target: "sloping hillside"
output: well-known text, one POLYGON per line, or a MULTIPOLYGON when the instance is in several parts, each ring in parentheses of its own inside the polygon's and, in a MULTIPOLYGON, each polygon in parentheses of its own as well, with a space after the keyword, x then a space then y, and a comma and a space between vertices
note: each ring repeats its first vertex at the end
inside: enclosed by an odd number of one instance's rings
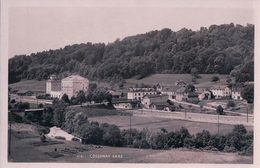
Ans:
POLYGON ((131 78, 135 76, 142 78, 155 73, 190 73, 192 68, 196 68, 198 73, 209 74, 217 73, 218 74, 230 74, 239 82, 253 80, 254 75, 254 25, 241 26, 230 23, 231 24, 212 25, 207 28, 203 27, 198 31, 194 31, 184 28, 176 32, 166 28, 159 31, 157 30, 129 37, 107 44, 100 43, 96 44, 91 43, 70 45, 60 49, 46 51, 33 53, 28 56, 22 55, 14 57, 9 60, 9 83, 13 83, 25 79, 29 80, 32 79, 45 80, 52 74, 57 74, 64 77, 72 73, 77 73, 92 80, 105 80, 117 83, 125 79, 131 78))

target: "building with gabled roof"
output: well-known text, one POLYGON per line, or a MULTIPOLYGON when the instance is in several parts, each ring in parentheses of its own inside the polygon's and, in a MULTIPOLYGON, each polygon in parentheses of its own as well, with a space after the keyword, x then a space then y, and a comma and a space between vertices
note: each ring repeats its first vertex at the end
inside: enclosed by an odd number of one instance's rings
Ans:
POLYGON ((89 86, 89 80, 79 75, 71 75, 61 80, 61 90, 62 94, 67 94, 70 99, 72 96, 76 96, 77 94, 80 90, 84 91, 84 92, 88 90, 89 86))
POLYGON ((212 91, 212 93, 216 99, 227 97, 231 96, 231 88, 228 87, 228 85, 215 85, 213 86, 212 86, 210 90, 212 91))
POLYGON ((240 87, 233 87, 231 93, 231 95, 232 99, 237 100, 243 100, 242 95, 241 97, 242 88, 240 87))
POLYGON ((154 88, 136 88, 130 87, 127 94, 127 98, 131 100, 142 100, 142 98, 146 95, 155 95, 157 94, 157 90, 154 88))
POLYGON ((150 105, 154 103, 166 103, 169 98, 169 96, 167 95, 145 95, 142 100, 142 105, 146 108, 150 108, 150 105))
POLYGON ((51 75, 49 80, 47 80, 46 85, 46 93, 51 95, 51 97, 55 97, 60 98, 63 96, 61 95, 67 94, 70 99, 72 96, 76 96, 77 94, 80 90, 84 91, 84 92, 88 90, 89 86, 89 80, 79 75, 71 75, 61 80, 58 79, 55 75, 51 75))

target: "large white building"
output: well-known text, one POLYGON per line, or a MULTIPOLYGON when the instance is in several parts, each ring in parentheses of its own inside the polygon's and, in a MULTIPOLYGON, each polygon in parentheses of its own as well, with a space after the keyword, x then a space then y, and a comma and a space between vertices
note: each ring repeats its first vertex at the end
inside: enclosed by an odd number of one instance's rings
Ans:
POLYGON ((243 100, 242 95, 241 97, 241 92, 242 88, 232 88, 232 99, 237 100, 243 100))
POLYGON ((72 96, 76 96, 77 94, 80 90, 85 91, 87 91, 89 87, 89 80, 85 78, 78 75, 72 75, 70 76, 65 78, 61 80, 61 90, 62 94, 67 94, 70 99, 72 96))
POLYGON ((87 91, 89 87, 89 80, 85 78, 78 75, 72 75, 61 80, 61 81, 57 79, 58 78, 54 75, 51 75, 49 80, 46 83, 46 93, 51 95, 51 97, 61 98, 63 96, 61 95, 67 94, 70 99, 72 96, 76 96, 77 94, 80 90, 85 91, 87 91))
POLYGON ((46 93, 50 95, 52 97, 61 98, 62 94, 61 89, 61 81, 59 80, 58 79, 56 75, 51 75, 49 80, 47 80, 46 85, 46 93))
POLYGON ((212 93, 215 97, 217 99, 225 97, 227 97, 231 96, 231 89, 226 85, 217 85, 213 86, 210 90, 212 91, 212 93))
POLYGON ((127 94, 127 99, 134 100, 142 100, 142 98, 146 95, 153 95, 157 94, 157 93, 156 89, 152 88, 129 88, 129 90, 127 94))

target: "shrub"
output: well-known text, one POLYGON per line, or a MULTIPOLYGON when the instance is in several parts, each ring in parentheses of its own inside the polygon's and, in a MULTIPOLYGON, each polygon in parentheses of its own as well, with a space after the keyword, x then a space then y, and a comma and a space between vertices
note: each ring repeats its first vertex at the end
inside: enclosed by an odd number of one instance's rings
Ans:
POLYGON ((195 146, 195 137, 193 136, 191 137, 185 138, 184 140, 183 147, 190 148, 196 147, 195 146))
POLYGON ((140 139, 135 139, 133 142, 133 147, 135 148, 139 148, 146 149, 150 148, 150 146, 147 141, 148 140, 143 139, 139 140, 140 139))
POLYGON ((224 110, 222 106, 220 104, 216 109, 217 114, 222 115, 224 114, 224 110))
POLYGON ((209 143, 208 145, 214 148, 216 148, 221 151, 225 148, 226 141, 226 137, 222 135, 218 135, 218 134, 216 135, 212 135, 208 143, 209 143))
POLYGON ((231 100, 229 100, 227 104, 227 107, 235 107, 235 102, 231 100))
POLYGON ((41 142, 46 142, 46 138, 44 134, 41 134, 40 137, 41 142))
POLYGON ((212 77, 211 81, 214 82, 216 82, 220 80, 218 76, 212 76, 212 77))
POLYGON ((209 143, 211 136, 209 132, 210 131, 204 130, 200 133, 198 133, 196 134, 195 143, 195 147, 198 148, 204 148, 209 145, 209 143))
POLYGON ((103 134, 104 131, 97 125, 94 124, 92 125, 88 123, 84 124, 80 127, 80 134, 82 138, 82 143, 87 144, 102 144, 102 140, 103 134))
POLYGON ((121 146, 122 142, 121 134, 120 133, 120 128, 119 130, 118 126, 114 125, 101 125, 101 129, 102 128, 104 132, 103 137, 103 141, 104 145, 115 146, 121 146))

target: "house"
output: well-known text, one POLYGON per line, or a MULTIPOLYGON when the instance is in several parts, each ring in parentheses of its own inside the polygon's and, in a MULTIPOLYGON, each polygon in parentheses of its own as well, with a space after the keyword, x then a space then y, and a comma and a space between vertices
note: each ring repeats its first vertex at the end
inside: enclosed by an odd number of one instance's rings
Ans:
POLYGON ((156 89, 154 88, 136 88, 130 87, 132 88, 129 88, 127 95, 127 99, 134 100, 142 100, 142 98, 146 95, 156 95, 157 93, 156 89))
POLYGON ((164 102, 154 102, 152 103, 151 103, 149 108, 155 110, 156 110, 171 111, 171 107, 169 106, 172 106, 168 104, 170 103, 164 102))
POLYGON ((184 87, 188 84, 187 83, 181 80, 177 80, 175 83, 175 86, 184 87))
POLYGON ((72 96, 76 96, 77 94, 80 90, 85 91, 87 91, 89 87, 89 80, 85 78, 78 75, 72 75, 65 78, 61 80, 58 79, 56 75, 51 75, 49 80, 47 80, 46 85, 46 94, 50 94, 52 98, 53 97, 60 98, 63 96, 61 95, 67 94, 70 99, 72 96))
POLYGON ((113 99, 118 99, 123 98, 123 92, 111 91, 113 90, 109 91, 109 93, 111 93, 113 99))
POLYGON ((134 109, 139 107, 140 101, 136 100, 120 99, 116 100, 112 100, 112 105, 113 103, 114 108, 119 109, 134 109))
POLYGON ((85 92, 88 90, 89 86, 89 80, 79 75, 71 75, 61 80, 61 90, 62 94, 67 94, 70 99, 72 96, 76 96, 79 91, 81 90, 85 92))
POLYGON ((241 95, 242 88, 237 87, 237 89, 235 86, 233 89, 232 87, 231 95, 232 99, 237 100, 243 100, 242 96, 241 95))
POLYGON ((170 96, 168 97, 171 98, 175 98, 176 90, 177 90, 181 87, 177 86, 164 86, 163 88, 162 86, 161 94, 166 95, 170 96))
POLYGON ((226 97, 230 97, 231 95, 231 89, 227 86, 229 85, 213 85, 215 86, 211 87, 210 92, 211 90, 213 94, 216 99, 218 99, 226 97))
POLYGON ((176 91, 175 98, 177 101, 188 101, 190 99, 196 99, 198 98, 198 94, 194 92, 188 92, 186 88, 187 87, 182 87, 180 88, 176 91))
POLYGON ((213 98, 213 94, 210 90, 206 90, 201 92, 196 92, 198 95, 199 100, 209 100, 213 98))
POLYGON ((141 104, 142 102, 143 107, 147 108, 151 108, 152 103, 153 104, 160 103, 166 103, 169 97, 168 95, 145 95, 143 98, 141 104))
POLYGON ((22 96, 32 96, 33 94, 33 92, 29 90, 18 90, 20 91, 16 92, 17 95, 22 96))
POLYGON ((61 91, 61 82, 57 77, 56 75, 51 75, 49 80, 47 80, 46 85, 46 94, 48 94, 52 95, 51 93, 52 91, 59 92, 61 91))

